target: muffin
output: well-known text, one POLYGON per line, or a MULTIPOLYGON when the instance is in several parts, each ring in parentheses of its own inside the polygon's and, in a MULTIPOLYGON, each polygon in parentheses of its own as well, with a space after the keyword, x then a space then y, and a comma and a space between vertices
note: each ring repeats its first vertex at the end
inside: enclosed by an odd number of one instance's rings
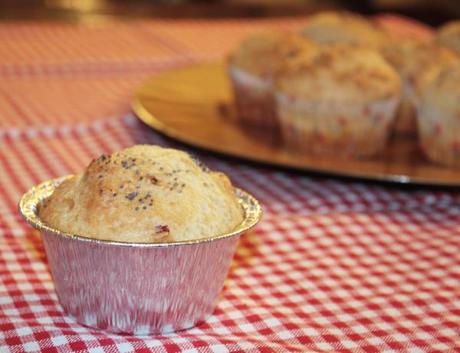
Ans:
POLYGON ((425 41, 403 40, 390 43, 382 49, 382 53, 386 60, 394 67, 401 77, 403 86, 403 92, 400 106, 398 112, 395 127, 396 134, 410 136, 416 134, 416 120, 414 107, 416 98, 414 89, 419 78, 423 76, 426 72, 437 67, 441 67, 453 64, 458 60, 456 56, 453 52, 434 43, 425 41))
POLYGON ((278 126, 278 121, 273 95, 273 78, 275 74, 288 58, 292 58, 302 52, 306 55, 317 48, 314 44, 298 35, 291 33, 273 31, 256 34, 246 39, 240 45, 229 57, 228 70, 232 84, 238 120, 243 124, 276 130, 278 126))
POLYGON ((438 70, 433 70, 426 75, 419 83, 417 87, 417 118, 419 138, 420 144, 425 154, 430 160, 443 164, 447 166, 460 168, 460 63, 448 67, 444 67, 438 70))
POLYGON ((108 156, 104 155, 91 162, 84 172, 76 175, 60 184, 52 195, 43 202, 39 210, 39 217, 49 226, 60 231, 97 239, 140 243, 180 241, 219 235, 230 231, 242 222, 243 211, 234 193, 234 188, 229 180, 224 174, 211 171, 182 151, 147 145, 137 145, 108 156))
POLYGON ((343 11, 345 12, 321 12, 310 17, 307 24, 302 29, 300 34, 317 43, 322 44, 344 43, 360 45, 376 48, 380 47, 388 38, 387 34, 383 31, 373 22, 359 15, 343 11))
POLYGON ((377 51, 347 44, 338 44, 323 47, 320 53, 313 58, 298 58, 289 63, 276 79, 276 97, 281 124, 282 136, 286 145, 291 148, 314 153, 327 154, 355 157, 367 157, 377 155, 384 149, 399 99, 401 86, 398 75, 377 51))
POLYGON ((460 55, 460 21, 459 20, 455 21, 451 21, 439 28, 435 37, 436 41, 439 45, 447 47, 455 52, 460 55))

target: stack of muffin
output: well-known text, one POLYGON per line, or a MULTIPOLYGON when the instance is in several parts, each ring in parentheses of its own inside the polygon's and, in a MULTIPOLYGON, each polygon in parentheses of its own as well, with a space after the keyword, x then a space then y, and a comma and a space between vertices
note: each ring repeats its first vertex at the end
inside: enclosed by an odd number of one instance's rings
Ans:
POLYGON ((401 40, 390 37, 375 23, 358 15, 347 13, 327 12, 312 16, 300 33, 271 32, 259 33, 247 39, 230 55, 228 69, 233 86, 237 111, 240 121, 245 124, 280 132, 285 145, 292 149, 314 153, 363 158, 377 156, 383 152, 391 134, 417 137, 423 150, 429 159, 450 166, 460 166, 460 88, 458 84, 460 75, 460 21, 443 26, 432 41, 401 40))

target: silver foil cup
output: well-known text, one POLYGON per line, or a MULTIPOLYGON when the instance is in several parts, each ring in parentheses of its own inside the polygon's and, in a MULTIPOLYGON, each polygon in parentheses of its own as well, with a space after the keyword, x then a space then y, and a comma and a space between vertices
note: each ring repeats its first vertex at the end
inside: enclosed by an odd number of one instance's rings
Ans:
POLYGON ((240 236, 252 227, 260 220, 262 212, 259 203, 252 196, 237 188, 236 194, 245 212, 244 221, 231 233, 203 239, 181 242, 159 243, 132 243, 97 240, 58 231, 47 226, 39 219, 37 210, 40 204, 66 178, 61 178, 42 183, 28 191, 22 198, 19 204, 20 212, 27 222, 41 232, 49 265, 59 300, 65 312, 81 324, 110 331, 142 335, 149 334, 161 334, 189 328, 206 319, 212 312, 228 271, 240 236))

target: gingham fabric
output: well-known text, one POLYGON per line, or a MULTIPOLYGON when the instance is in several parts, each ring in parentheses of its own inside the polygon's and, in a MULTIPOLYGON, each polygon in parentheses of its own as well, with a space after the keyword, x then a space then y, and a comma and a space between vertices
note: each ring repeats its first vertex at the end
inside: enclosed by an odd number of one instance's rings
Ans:
MULTIPOLYGON (((206 322, 193 329, 169 335, 140 337, 112 334, 81 326, 65 316, 57 300, 40 236, 22 221, 15 206, 23 192, 38 182, 81 170, 95 156, 138 143, 152 143, 177 147, 184 147, 163 137, 138 121, 128 110, 131 89, 144 78, 166 69, 220 57, 249 32, 272 26, 290 28, 300 26, 304 19, 271 21, 154 21, 74 25, 42 23, 12 23, 0 25, 0 352, 249 352, 460 352, 460 193, 426 188, 404 188, 322 178, 264 168, 193 151, 212 167, 227 172, 236 185, 253 193, 262 203, 265 213, 263 220, 255 230, 242 237, 215 312, 206 322)), ((381 21, 399 35, 425 35, 426 30, 388 16, 381 21)))

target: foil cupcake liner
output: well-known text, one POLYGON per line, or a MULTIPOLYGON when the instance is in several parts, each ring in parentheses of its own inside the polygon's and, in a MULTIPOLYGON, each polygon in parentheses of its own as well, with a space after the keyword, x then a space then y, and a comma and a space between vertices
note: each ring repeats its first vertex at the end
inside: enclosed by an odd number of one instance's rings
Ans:
POLYGON ((19 204, 20 212, 27 222, 41 232, 50 269, 58 298, 65 312, 81 324, 117 333, 124 333, 140 335, 168 333, 193 327, 212 313, 227 274, 240 236, 254 226, 260 220, 262 213, 259 203, 249 194, 237 188, 236 194, 244 210, 245 216, 243 222, 231 232, 213 237, 180 242, 158 243, 133 243, 98 240, 66 233, 50 228, 39 219, 37 210, 40 204, 66 177, 48 181, 34 187, 24 194, 19 204))

